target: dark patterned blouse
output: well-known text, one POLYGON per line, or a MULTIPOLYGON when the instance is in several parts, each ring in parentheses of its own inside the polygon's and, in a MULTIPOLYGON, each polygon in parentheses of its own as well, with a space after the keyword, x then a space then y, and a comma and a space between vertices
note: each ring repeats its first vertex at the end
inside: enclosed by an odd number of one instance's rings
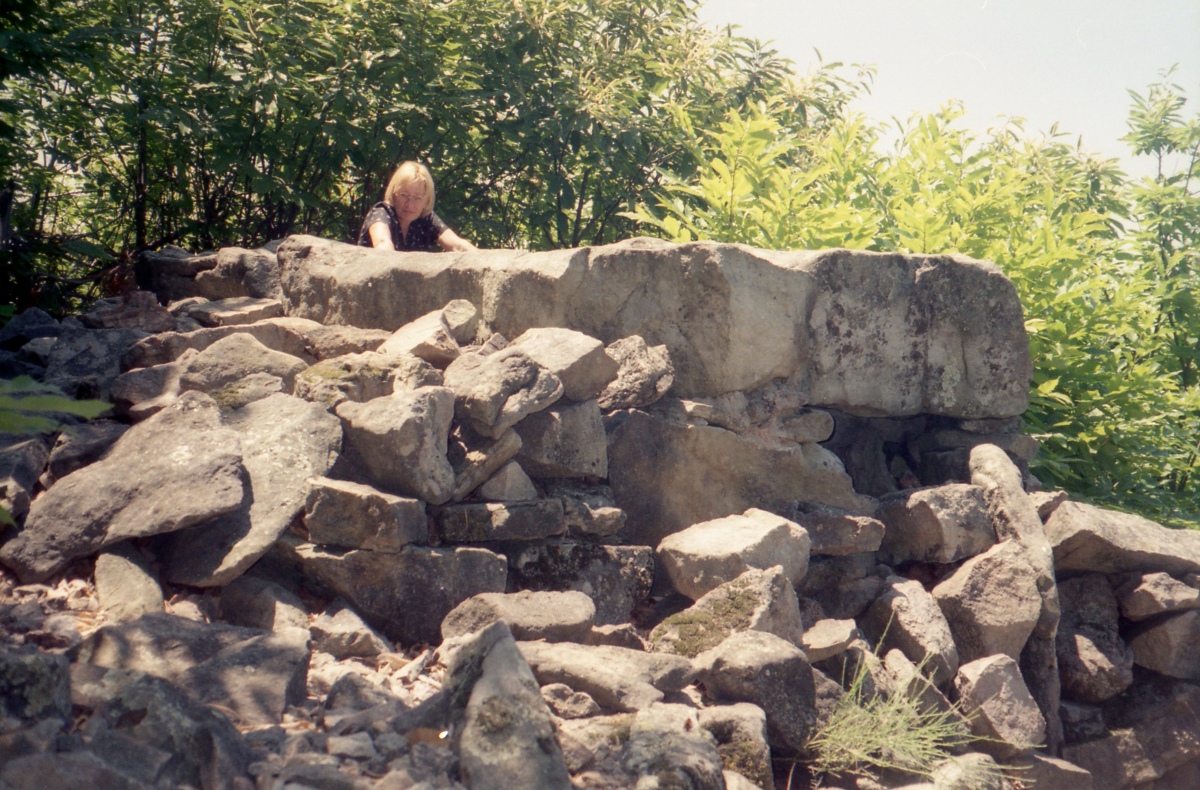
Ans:
POLYGON ((394 209, 381 201, 374 205, 368 213, 361 227, 358 242, 360 246, 373 247, 368 229, 374 224, 380 222, 386 223, 390 232, 394 248, 400 251, 441 251, 436 239, 449 227, 435 212, 413 220, 409 225, 407 237, 402 234, 400 224, 394 209))

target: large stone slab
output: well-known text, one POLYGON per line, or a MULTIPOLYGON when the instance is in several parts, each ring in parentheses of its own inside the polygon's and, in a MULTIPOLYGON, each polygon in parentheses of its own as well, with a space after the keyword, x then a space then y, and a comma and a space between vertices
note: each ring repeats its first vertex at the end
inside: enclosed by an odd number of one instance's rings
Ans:
POLYGON ((292 236, 278 248, 288 314, 326 322, 392 330, 459 297, 481 306, 480 337, 496 331, 510 338, 537 327, 566 327, 610 343, 636 333, 650 345, 666 344, 676 369, 676 389, 681 396, 709 396, 752 388, 774 378, 787 378, 808 403, 862 413, 901 415, 929 413, 966 417, 1011 416, 1024 411, 1031 369, 1021 307, 1015 289, 996 266, 959 256, 908 256, 842 250, 777 252, 705 242, 682 245, 639 239, 601 247, 537 253, 499 250, 452 256, 399 255, 305 236, 292 236))
POLYGON ((319 405, 288 395, 278 394, 222 415, 222 423, 240 437, 252 497, 240 509, 179 533, 171 539, 165 578, 175 583, 202 586, 222 586, 240 575, 264 554, 304 508, 309 478, 324 475, 338 458, 342 442, 341 422, 319 405))
POLYGON ((455 412, 482 435, 497 438, 528 415, 548 407, 562 397, 563 385, 556 375, 519 350, 506 348, 492 354, 469 353, 461 356, 445 370, 445 385, 455 391, 455 412))
POLYGON ((172 406, 126 432, 103 460, 66 476, 33 503, 24 528, 0 548, 0 560, 27 582, 42 580, 74 558, 84 556, 122 540, 177 531, 234 511, 242 505, 244 472, 239 434, 221 424, 218 407, 207 395, 188 392, 172 406))
POLYGON ((534 477, 567 478, 608 477, 606 434, 599 407, 594 399, 581 402, 558 405, 528 416, 514 427, 522 442, 517 458, 526 472, 534 477))
POLYGON ((881 499, 877 516, 887 527, 880 548, 883 560, 893 562, 912 561, 950 563, 980 554, 996 543, 996 532, 988 513, 979 487, 965 484, 949 484, 941 486, 901 492, 881 499))
POLYGON ((43 383, 58 387, 72 397, 107 399, 114 379, 120 374, 123 355, 135 343, 146 336, 145 332, 135 329, 110 329, 88 330, 77 325, 65 328, 47 354, 46 373, 42 379, 43 383))
POLYGON ((440 627, 444 638, 458 637, 476 631, 498 621, 504 621, 517 639, 524 641, 544 640, 551 642, 567 641, 581 643, 587 638, 593 626, 595 617, 595 605, 587 595, 578 591, 552 592, 521 591, 514 593, 483 593, 465 601, 448 614, 440 627))
POLYGON ((511 342, 510 347, 518 348, 559 377, 564 386, 564 397, 571 401, 580 402, 596 398, 603 389, 617 377, 618 362, 606 352, 603 343, 582 333, 567 329, 548 327, 529 329, 511 342))
POLYGON ((920 666, 939 685, 953 678, 959 667, 959 655, 947 621, 934 598, 919 582, 898 577, 890 577, 882 593, 859 623, 866 634, 886 649, 898 649, 909 659, 920 666))
POLYGON ((609 422, 609 479, 618 505, 629 515, 622 533, 630 543, 657 545, 664 537, 694 524, 742 512, 751 507, 783 513, 798 500, 819 502, 867 516, 875 511, 875 500, 856 494, 840 460, 816 443, 774 447, 722 428, 678 423, 659 415, 634 410, 621 413, 609 422))
POLYGON ((606 645, 587 646, 570 643, 520 642, 519 646, 522 656, 527 660, 541 684, 562 683, 592 696, 601 706, 621 711, 642 710, 663 699, 664 693, 682 690, 695 679, 696 674, 691 661, 683 657, 659 653, 655 654, 606 645))
POLYGON ((648 547, 605 545, 581 541, 556 540, 530 545, 511 544, 506 549, 509 565, 509 580, 511 589, 540 591, 561 590, 581 591, 591 597, 596 607, 595 619, 596 625, 615 625, 629 622, 632 610, 650 594, 654 563, 653 551, 648 547))
POLYGON ((392 495, 363 484, 320 477, 309 479, 305 507, 305 521, 311 541, 317 544, 394 552, 411 543, 426 543, 428 536, 428 525, 425 504, 420 500, 392 495))
POLYGON ((1068 501, 1059 506, 1044 526, 1053 548, 1055 569, 1060 573, 1078 571, 1104 573, 1133 572, 1163 572, 1177 574, 1200 571, 1200 532, 1192 530, 1172 530, 1139 516, 1105 509, 1083 503, 1068 501))

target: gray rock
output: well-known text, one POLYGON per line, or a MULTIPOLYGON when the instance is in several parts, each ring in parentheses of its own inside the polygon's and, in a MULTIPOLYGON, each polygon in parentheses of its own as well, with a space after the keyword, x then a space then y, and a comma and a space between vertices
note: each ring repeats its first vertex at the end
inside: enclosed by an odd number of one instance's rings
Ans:
POLYGON ((793 644, 773 635, 755 631, 747 631, 734 634, 716 647, 702 653, 694 660, 699 676, 712 698, 723 703, 750 702, 765 712, 769 743, 782 753, 796 753, 803 749, 814 725, 816 716, 813 672, 802 651, 793 644))
POLYGON ((618 363, 617 377, 604 388, 597 398, 600 408, 606 412, 617 409, 644 408, 659 400, 669 391, 674 382, 674 368, 665 344, 649 348, 644 339, 636 335, 616 340, 605 348, 607 354, 618 363))
POLYGON ((881 546, 881 559, 886 562, 920 561, 925 562, 952 563, 982 553, 996 543, 996 534, 983 499, 982 488, 964 484, 949 484, 937 487, 900 492, 881 499, 877 516, 887 529, 881 546))
POLYGON ((668 617, 651 632, 649 640, 652 651, 679 654, 692 659, 704 651, 717 646, 734 632, 749 630, 771 633, 800 647, 804 631, 796 595, 781 566, 763 570, 751 570, 705 594, 686 610, 668 617))
POLYGON ((876 551, 880 548, 885 532, 885 525, 875 518, 853 514, 841 509, 818 503, 798 502, 788 511, 788 517, 805 529, 811 539, 810 555, 838 556, 876 551))
POLYGON ((823 619, 816 622, 803 633, 798 646, 802 648, 809 661, 815 663, 831 658, 845 651, 855 641, 863 638, 854 620, 823 619))
POLYGON ((12 317, 0 330, 0 349, 17 350, 31 340, 44 337, 57 337, 62 331, 61 323, 38 307, 29 307, 12 317))
POLYGON ((1077 702, 1101 703, 1125 691, 1133 682, 1133 664, 1136 657, 1119 634, 1118 606, 1108 580, 1099 574, 1066 579, 1058 584, 1062 614, 1056 638, 1057 657, 1063 697, 1077 702))
POLYGON ((618 505, 629 514, 623 533, 629 543, 656 545, 666 536, 698 523, 742 512, 751 507, 782 513, 797 500, 816 501, 865 515, 874 512, 874 501, 855 493, 840 461, 830 452, 815 444, 769 447, 752 437, 744 437, 718 427, 688 425, 639 411, 621 412, 608 421, 609 443, 608 447, 609 479, 618 505), (712 480, 720 480, 722 485, 711 485, 712 480))
POLYGON ((507 551, 511 589, 546 590, 578 590, 591 597, 596 607, 595 621, 597 625, 623 624, 629 621, 633 609, 649 595, 653 577, 654 559, 652 550, 643 546, 610 546, 564 540, 518 547, 507 551))
POLYGON ((717 705, 701 710, 699 714, 699 725, 715 738, 722 763, 727 772, 736 771, 750 786, 771 790, 774 786, 770 749, 767 740, 767 725, 766 716, 762 709, 750 703, 736 703, 728 705, 717 705))
POLYGON ((5 445, 0 452, 0 507, 4 507, 15 518, 19 519, 27 515, 40 476, 47 465, 51 453, 43 438, 35 436, 31 438, 3 443, 5 445))
POLYGON ((105 329, 128 328, 152 332, 173 331, 176 327, 175 319, 159 304, 154 294, 148 291, 136 291, 119 296, 99 300, 91 305, 87 311, 80 316, 80 323, 91 329, 105 329))
POLYGON ((527 417, 514 427, 523 442, 517 457, 525 470, 534 477, 560 477, 573 478, 588 477, 605 478, 608 474, 607 439, 599 407, 594 399, 547 408, 527 417))
POLYGON ((947 757, 933 769, 931 790, 1008 790, 1011 786, 1002 774, 1000 768, 992 756, 976 752, 947 757))
POLYGON ((610 646, 587 646, 571 643, 521 642, 518 646, 541 684, 563 683, 575 690, 585 692, 603 707, 626 712, 644 709, 663 699, 665 693, 681 690, 695 679, 695 672, 690 661, 678 656, 651 653, 610 646))
POLYGON ((618 376, 618 361, 609 355, 600 341, 585 334, 568 329, 546 327, 528 329, 513 340, 508 347, 519 349, 542 366, 554 373, 562 381, 564 388, 564 397, 571 401, 582 402, 594 399, 618 376))
POLYGON ((43 580, 71 560, 125 539, 177 531, 235 510, 243 503, 243 472, 239 435, 220 424, 217 405, 201 393, 187 393, 175 405, 124 433, 104 459, 62 479, 33 504, 24 529, 0 548, 0 560, 27 582, 43 580))
POLYGON ((60 388, 71 397, 107 399, 113 382, 121 372, 121 359, 126 349, 145 336, 145 332, 135 329, 109 329, 93 330, 65 328, 49 353, 43 383, 60 388))
POLYGON ((465 299, 455 299, 447 303, 442 311, 443 318, 453 337, 460 345, 470 344, 475 338, 479 322, 479 312, 475 305, 465 299))
POLYGON ((1066 502, 1058 507, 1045 525, 1046 534, 1052 544, 1055 568, 1060 572, 1118 573, 1123 572, 1162 572, 1177 574, 1200 571, 1200 533, 1190 530, 1172 530, 1139 516, 1105 509, 1077 502, 1066 502))
POLYGON ((757 508, 750 508, 742 514, 700 523, 664 538, 657 547, 658 560, 676 590, 695 600, 720 585, 735 579, 750 569, 763 569, 781 565, 788 580, 794 585, 803 579, 808 567, 809 539, 803 528, 793 522, 757 508))
POLYGON ((517 462, 509 461, 496 472, 478 489, 480 497, 486 500, 498 502, 517 502, 530 500, 536 498, 538 494, 537 490, 528 476, 517 462))
POLYGON ((581 481, 560 479, 544 481, 547 497, 558 497, 563 504, 564 518, 569 534, 575 537, 587 537, 605 542, 617 535, 626 523, 627 515, 621 508, 617 507, 611 487, 601 484, 591 484, 581 481))
POLYGON ((436 644, 440 641, 440 625, 445 616, 459 603, 479 593, 504 591, 507 574, 504 557, 484 549, 463 547, 454 549, 407 546, 400 553, 392 554, 364 550, 328 551, 285 535, 274 548, 275 559, 289 569, 345 598, 365 617, 390 638, 409 645, 422 642, 436 644))
POLYGON ((91 751, 78 751, 62 754, 47 753, 19 757, 5 764, 0 770, 0 785, 7 790, 41 790, 45 788, 70 788, 99 787, 114 790, 149 790, 153 786, 130 775, 130 771, 117 768, 91 751))
POLYGON ((288 706, 302 704, 306 698, 306 681, 309 663, 308 634, 305 630, 288 628, 276 632, 261 634, 223 649, 210 658, 172 678, 190 697, 201 703, 232 711, 237 721, 244 726, 278 724, 288 706))
POLYGON ((99 460, 128 429, 128 425, 106 420, 98 420, 67 428, 60 433, 51 451, 47 470, 52 482, 99 460))
POLYGON ((549 407, 562 396, 564 388, 558 377, 518 349, 507 348, 487 356, 475 353, 462 355, 445 370, 445 385, 454 390, 456 415, 469 421, 472 427, 482 435, 496 438, 530 414, 549 407))
POLYGON ((889 578, 884 591, 858 623, 870 639, 887 650, 898 649, 909 659, 924 668, 937 686, 953 679, 959 667, 959 655, 947 621, 932 595, 926 591, 919 582, 896 577, 889 578))
POLYGON ((173 679, 202 662, 209 660, 224 650, 263 634, 261 630, 222 624, 204 624, 182 617, 161 613, 153 613, 127 623, 104 626, 89 635, 81 647, 77 658, 79 662, 115 669, 130 669, 167 679, 173 679))
POLYGON ((1007 656, 997 655, 963 664, 954 680, 963 712, 967 717, 972 731, 979 739, 976 744, 977 748, 996 757, 1004 759, 1028 753, 1045 742, 1046 723, 1022 678, 1016 662, 1007 656))
POLYGON ((504 432, 497 438, 480 437, 472 431, 459 428, 453 436, 454 441, 449 446, 449 456, 455 477, 454 489, 450 502, 458 502, 465 498, 511 460, 521 448, 522 442, 517 433, 511 429, 504 432))
POLYGON ((646 645, 634 626, 629 623, 616 625, 612 624, 594 626, 584 640, 582 644, 593 645, 608 645, 643 651, 647 649, 646 645))
MULTIPOLYGON (((493 642, 479 661, 478 679, 471 686, 465 708, 463 726, 458 743, 462 774, 471 788, 505 790, 518 787, 570 789, 571 781, 546 704, 542 699, 538 683, 504 623, 495 623, 486 630, 503 633, 491 639, 485 632, 478 637, 493 642)), ((458 670, 452 657, 448 671, 452 676, 458 670)))
POLYGON ((310 540, 317 544, 395 553, 411 543, 425 543, 429 537, 425 504, 419 500, 389 494, 366 485, 319 476, 309 479, 304 516, 310 540))
POLYGON ((245 296, 235 296, 193 305, 187 311, 188 316, 204 327, 220 327, 249 324, 272 318, 281 317, 284 313, 282 303, 276 299, 260 298, 245 296))
POLYGON ((71 713, 71 700, 68 661, 65 656, 45 653, 31 646, 13 646, 0 643, 0 716, 25 720, 57 717, 69 720, 71 713))
POLYGON ((220 586, 238 577, 267 551, 304 508, 308 478, 324 475, 338 458, 342 441, 342 428, 339 420, 318 405, 288 395, 278 394, 222 415, 222 423, 240 437, 244 465, 249 476, 250 499, 238 510, 172 536, 165 576, 171 582, 196 586, 220 586))
POLYGON ((885 566, 876 566, 874 553, 825 557, 814 557, 809 566, 809 571, 801 585, 797 589, 799 594, 807 597, 822 610, 821 616, 837 619, 856 619, 879 597, 886 583, 884 578, 892 572, 885 566))
POLYGON ((498 621, 507 623, 515 638, 524 641, 544 640, 551 642, 565 641, 583 642, 591 631, 595 617, 595 605, 587 595, 577 591, 555 592, 536 592, 524 591, 513 593, 485 593, 474 596, 460 604, 446 616, 441 625, 442 639, 464 636, 498 621))
POLYGON ((364 403, 344 402, 336 408, 343 422, 346 445, 362 463, 374 483, 397 494, 415 497, 434 504, 446 502, 454 492, 454 473, 446 456, 448 436, 453 413, 454 395, 450 389, 443 387, 424 387, 408 392, 402 391, 364 403))
POLYGON ((369 760, 379 756, 375 748, 370 734, 363 732, 345 736, 330 736, 326 742, 326 753, 336 757, 360 760, 369 760))
POLYGON ((996 654, 1004 654, 1017 661, 1039 618, 1042 600, 1037 585, 1037 572, 1029 565, 1022 550, 1012 540, 1007 540, 966 561, 949 577, 934 588, 932 594, 948 623, 961 661, 965 663, 996 654))
POLYGON ((523 502, 463 504, 429 509, 438 537, 442 543, 467 543, 489 541, 534 540, 560 535, 565 532, 561 501, 555 499, 523 502))
POLYGON ((1200 611, 1190 610, 1169 615, 1139 629, 1129 639, 1128 646, 1132 651, 1134 663, 1170 677, 1192 680, 1200 680, 1200 651, 1196 650, 1197 640, 1200 640, 1200 611))
POLYGON ((383 652, 392 652, 393 648, 390 642, 376 632, 359 617, 357 613, 344 602, 339 600, 331 604, 309 627, 314 648, 330 654, 338 660, 353 657, 373 658, 383 652))
POLYGON ((1116 590, 1121 616, 1133 621, 1141 621, 1161 614, 1200 608, 1200 590, 1174 578, 1168 573, 1155 573, 1137 574, 1116 590))
POLYGON ((164 598, 157 574, 143 556, 128 543, 123 542, 112 546, 98 554, 95 562, 94 581, 100 606, 110 622, 121 623, 135 620, 145 614, 163 612, 164 598))
POLYGON ((303 603, 298 597, 281 586, 266 580, 243 574, 222 588, 220 602, 220 611, 222 618, 231 624, 271 631, 287 628, 309 628, 308 615, 303 603))
POLYGON ((409 355, 422 359, 437 368, 444 368, 460 356, 460 349, 445 319, 443 310, 435 310, 402 326, 380 346, 379 351, 385 354, 402 354, 409 355))
POLYGON ((318 362, 304 370, 295 378, 295 395, 332 408, 346 400, 362 403, 389 395, 398 389, 411 390, 426 386, 441 386, 443 381, 441 372, 423 360, 407 355, 394 355, 368 352, 349 354, 318 362))
POLYGON ((587 693, 573 691, 568 685, 560 683, 550 683, 541 688, 541 696, 553 714, 563 719, 573 719, 586 718, 600 713, 600 707, 587 693))
POLYGON ((248 297, 264 299, 279 299, 281 295, 279 267, 276 256, 267 249, 246 249, 235 247, 225 247, 217 251, 215 267, 196 272, 194 291, 198 296, 215 300, 237 297, 248 297))

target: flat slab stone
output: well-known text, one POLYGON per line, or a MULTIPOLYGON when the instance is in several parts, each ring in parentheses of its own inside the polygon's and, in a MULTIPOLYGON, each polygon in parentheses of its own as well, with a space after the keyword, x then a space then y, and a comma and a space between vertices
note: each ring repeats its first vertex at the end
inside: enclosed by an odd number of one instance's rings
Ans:
POLYGON ((246 296, 237 296, 195 305, 188 309, 188 315, 203 326, 212 327, 254 323, 261 320, 283 316, 283 304, 278 299, 258 298, 246 296))
POLYGON ((652 549, 643 546, 605 545, 556 539, 527 545, 511 544, 506 548, 511 584, 515 589, 542 590, 577 590, 591 597, 596 607, 596 625, 615 625, 629 622, 633 609, 649 595, 653 577, 654 559, 652 549))
POLYGON ((425 504, 418 499, 396 496, 363 484, 317 476, 309 479, 305 504, 305 520, 310 540, 316 544, 395 552, 412 543, 425 543, 429 537, 425 504))
POLYGON ((1169 529, 1142 517, 1104 509, 1078 502, 1065 502, 1057 508, 1045 524, 1046 534, 1052 545, 1055 570, 1060 573, 1075 571, 1106 573, 1129 572, 1150 572, 1183 573, 1200 571, 1200 531, 1169 529))
POLYGON ((564 386, 564 397, 571 401, 580 402, 595 398, 617 375, 619 362, 607 354, 603 342, 574 330, 551 327, 528 329, 510 343, 510 347, 518 348, 559 377, 564 386))
POLYGON ((469 543, 506 540, 535 540, 564 534, 566 530, 561 500, 548 499, 525 502, 464 504, 430 509, 440 541, 447 543, 469 543))
POLYGON ((642 710, 662 700, 665 692, 677 691, 687 686, 696 677, 692 662, 685 658, 661 653, 654 654, 605 645, 587 646, 569 643, 519 642, 518 646, 522 655, 529 664, 540 684, 563 683, 576 690, 588 693, 603 707, 624 711, 642 710))
POLYGON ((522 641, 574 642, 582 643, 591 632, 595 618, 595 605, 586 594, 576 591, 552 592, 521 591, 513 593, 485 593, 475 596, 460 604, 443 619, 441 630, 444 639, 466 635, 501 620, 507 623, 515 638, 522 641))

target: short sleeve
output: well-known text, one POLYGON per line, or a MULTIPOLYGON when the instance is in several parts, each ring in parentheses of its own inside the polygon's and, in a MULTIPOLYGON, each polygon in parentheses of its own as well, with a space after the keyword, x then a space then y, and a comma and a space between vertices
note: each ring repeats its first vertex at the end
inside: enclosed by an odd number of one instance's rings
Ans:
POLYGON ((430 217, 435 239, 439 238, 443 232, 449 229, 449 226, 435 213, 431 211, 430 217))
POLYGON ((384 223, 389 229, 391 233, 391 218, 384 203, 377 203, 371 209, 364 220, 360 231, 359 244, 365 246, 373 246, 371 240, 369 231, 370 227, 377 223, 384 223))

